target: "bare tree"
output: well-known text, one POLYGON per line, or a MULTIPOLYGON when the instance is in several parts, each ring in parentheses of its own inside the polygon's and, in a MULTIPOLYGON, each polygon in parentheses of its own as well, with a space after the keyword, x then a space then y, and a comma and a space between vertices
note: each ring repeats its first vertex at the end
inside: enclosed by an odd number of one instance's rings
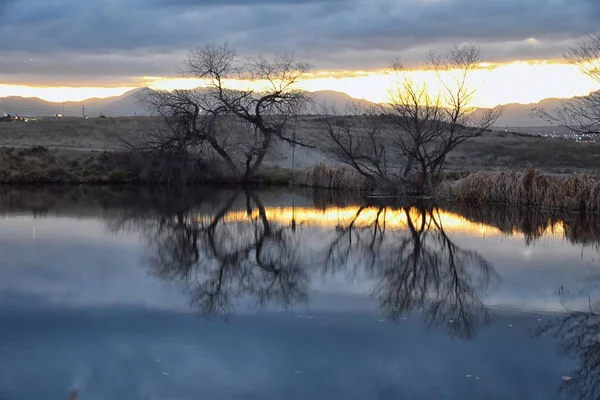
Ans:
POLYGON ((389 131, 389 124, 386 125, 386 119, 382 117, 383 108, 377 106, 367 107, 357 103, 353 103, 344 110, 344 116, 338 110, 322 106, 322 112, 325 116, 323 126, 329 142, 329 151, 335 155, 338 160, 354 169, 363 176, 374 181, 384 189, 392 189, 396 187, 399 179, 398 165, 402 165, 402 152, 397 148, 397 144, 393 141, 389 131))
POLYGON ((269 149, 277 140, 293 144, 305 145, 290 137, 289 130, 295 118, 310 99, 307 93, 296 88, 297 84, 310 69, 310 65, 296 61, 292 55, 283 55, 273 58, 262 57, 242 58, 226 45, 220 46, 207 46, 191 52, 184 64, 183 77, 198 79, 205 82, 205 86, 190 90, 160 91, 149 94, 144 102, 152 113, 161 117, 166 126, 157 131, 148 133, 142 141, 134 146, 138 151, 155 152, 184 155, 195 160, 201 159, 213 165, 212 159, 221 160, 230 175, 246 180, 254 174, 264 159, 269 149))
POLYGON ((371 119, 369 129, 362 129, 363 135, 347 129, 343 132, 328 129, 329 135, 336 145, 336 153, 340 160, 372 178, 389 182, 403 182, 408 191, 423 194, 429 194, 444 168, 448 153, 468 139, 482 135, 498 118, 501 109, 476 110, 471 104, 475 93, 469 78, 481 59, 479 50, 472 46, 456 46, 445 54, 430 53, 426 69, 434 74, 440 87, 436 92, 425 83, 420 83, 411 77, 408 68, 399 62, 392 63, 398 79, 394 87, 390 89, 391 103, 385 111, 385 116, 368 113, 371 119), (371 123, 378 118, 387 128, 374 130, 371 123))
POLYGON ((440 86, 438 93, 432 93, 425 83, 418 84, 406 74, 405 67, 399 63, 394 63, 394 68, 399 75, 399 81, 392 93, 392 106, 396 128, 396 135, 399 146, 409 159, 403 175, 406 179, 412 172, 417 180, 411 180, 414 190, 421 192, 429 191, 438 179, 443 170, 448 153, 468 139, 480 136, 496 121, 500 113, 500 108, 476 111, 472 104, 473 97, 476 91, 469 79, 472 72, 481 61, 479 49, 473 46, 456 46, 445 54, 430 53, 428 69, 435 73, 440 86))
MULTIPOLYGON (((532 115, 545 120, 550 123, 562 126, 573 132, 583 134, 598 134, 600 131, 600 92, 596 91, 586 96, 578 97, 561 102, 560 106, 553 110, 548 110, 536 108, 532 109, 532 115)), ((576 47, 572 48, 564 55, 566 60, 578 67, 581 72, 591 78, 600 83, 600 33, 592 33, 576 47)))

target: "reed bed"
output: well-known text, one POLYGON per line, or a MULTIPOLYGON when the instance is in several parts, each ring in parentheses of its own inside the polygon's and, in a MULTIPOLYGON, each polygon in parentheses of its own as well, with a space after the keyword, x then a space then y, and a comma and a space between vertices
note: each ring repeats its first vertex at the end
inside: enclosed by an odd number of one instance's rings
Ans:
POLYGON ((449 201, 468 203, 499 203, 532 206, 548 210, 552 209, 576 211, 600 212, 600 175, 587 173, 575 173, 564 176, 547 174, 530 167, 521 171, 510 170, 498 172, 483 172, 473 173, 465 178, 453 182, 447 181, 441 183, 437 189, 437 197, 449 201))
POLYGON ((346 167, 338 167, 330 166, 322 163, 298 172, 294 178, 294 184, 300 186, 304 186, 316 188, 323 188, 347 191, 365 191, 373 188, 373 183, 363 176, 354 170, 346 167))

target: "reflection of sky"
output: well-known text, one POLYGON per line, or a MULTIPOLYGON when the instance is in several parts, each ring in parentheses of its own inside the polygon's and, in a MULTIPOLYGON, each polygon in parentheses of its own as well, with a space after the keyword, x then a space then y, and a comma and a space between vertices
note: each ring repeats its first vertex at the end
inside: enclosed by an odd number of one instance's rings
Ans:
POLYGON ((379 322, 373 315, 362 313, 317 313, 306 319, 287 314, 237 317, 227 322, 211 322, 185 315, 120 309, 101 312, 79 311, 0 311, 0 317, 5 324, 0 333, 0 399, 38 400, 43 398, 62 399, 70 388, 80 389, 82 400, 121 399, 137 400, 160 399, 389 399, 555 399, 562 377, 572 365, 558 358, 549 340, 531 340, 527 330, 536 324, 536 315, 523 315, 497 318, 497 329, 483 328, 479 336, 468 342, 453 340, 443 334, 428 331, 410 319, 396 324, 379 322))
MULTIPOLYGON (((146 306, 155 308, 187 310, 188 301, 176 284, 164 283, 153 277, 147 269, 138 265, 147 246, 137 232, 113 234, 108 231, 103 221, 90 219, 63 219, 59 218, 37 219, 18 217, 1 220, 0 247, 3 257, 0 263, 0 300, 18 299, 21 304, 36 302, 88 306, 146 306)), ((559 311, 563 308, 556 293, 561 286, 571 291, 567 307, 585 307, 590 290, 594 290, 600 276, 599 253, 593 249, 585 249, 558 238, 544 238, 528 247, 522 237, 496 235, 484 237, 459 232, 449 235, 462 248, 476 250, 493 265, 501 278, 482 295, 483 304, 539 311, 559 311)), ((302 253, 306 255, 311 269, 312 307, 318 309, 343 308, 346 301, 352 309, 357 303, 348 296, 357 297, 364 302, 376 306, 368 299, 376 280, 350 261, 348 268, 334 272, 325 271, 323 259, 334 234, 333 229, 306 227, 297 230, 301 238, 302 253), (320 305, 317 294, 338 297, 337 301, 328 300, 320 305)))
MULTIPOLYGON (((578 299, 571 299, 565 304, 569 309, 587 304, 589 295, 594 296, 592 281, 600 279, 599 251, 591 249, 582 250, 582 245, 574 245, 560 238, 543 238, 527 247, 524 239, 518 236, 486 239, 464 236, 453 236, 462 247, 476 249, 495 267, 500 275, 500 283, 496 289, 490 291, 488 299, 484 300, 485 304, 503 305, 542 311, 557 311, 564 310, 557 292, 561 286, 574 292, 582 292, 578 299)), ((600 294, 599 288, 595 288, 596 297, 600 294)))
MULTIPOLYGON (((0 400, 64 398, 69 388, 81 389, 80 400, 121 399, 188 399, 209 398, 232 399, 380 398, 441 399, 552 399, 572 365, 555 354, 553 342, 530 339, 529 332, 544 315, 497 310, 493 327, 481 327, 473 340, 462 341, 428 329, 411 317, 396 324, 380 321, 376 302, 368 298, 375 282, 361 271, 354 275, 351 268, 334 273, 324 272, 322 258, 334 231, 317 227, 305 227, 298 230, 311 273, 311 303, 292 312, 246 315, 243 308, 229 322, 210 322, 189 314, 188 301, 181 286, 160 281, 138 263, 148 246, 136 232, 111 234, 104 221, 95 219, 32 218, 20 216, 0 219, 0 358, 0 400)), ((560 305, 555 292, 562 285, 579 290, 589 286, 598 272, 597 253, 581 254, 581 248, 558 239, 544 239, 528 248, 520 237, 490 236, 483 238, 457 231, 450 235, 462 248, 478 250, 496 269, 501 279, 483 297, 484 304, 542 311, 559 309, 560 305)))
POLYGON ((137 235, 124 235, 114 236, 107 232, 104 222, 96 220, 51 218, 37 219, 20 217, 14 219, 6 218, 0 221, 0 251, 2 255, 0 262, 0 301, 18 301, 21 306, 28 306, 30 302, 45 304, 93 306, 146 305, 154 307, 180 307, 185 304, 176 288, 169 287, 148 276, 148 272, 139 267, 139 240, 137 235))

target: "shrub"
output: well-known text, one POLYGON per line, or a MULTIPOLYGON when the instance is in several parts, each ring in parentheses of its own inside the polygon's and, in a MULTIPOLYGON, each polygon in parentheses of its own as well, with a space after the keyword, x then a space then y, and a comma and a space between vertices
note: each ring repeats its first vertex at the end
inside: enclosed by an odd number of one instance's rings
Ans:
POLYGON ((118 169, 112 171, 107 179, 111 182, 118 183, 124 183, 126 180, 126 175, 124 171, 120 169, 118 169))

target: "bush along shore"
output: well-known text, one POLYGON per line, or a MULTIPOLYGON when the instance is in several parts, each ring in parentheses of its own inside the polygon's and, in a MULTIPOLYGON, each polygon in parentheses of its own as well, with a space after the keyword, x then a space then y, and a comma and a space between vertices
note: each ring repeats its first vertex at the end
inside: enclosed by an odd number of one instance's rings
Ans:
MULTIPOLYGON (((70 184, 80 183, 91 184, 125 184, 130 183, 145 184, 188 185, 207 183, 242 183, 237 179, 217 174, 211 169, 203 165, 189 164, 185 170, 166 173, 162 167, 162 160, 151 161, 139 159, 139 155, 129 152, 107 152, 51 150, 42 146, 26 148, 0 148, 0 183, 11 184, 43 184, 47 183, 70 184)), ((530 167, 524 170, 486 171, 467 174, 446 174, 446 178, 436 187, 435 198, 442 201, 470 204, 477 203, 500 203, 535 207, 540 209, 555 210, 600 212, 600 173, 573 173, 565 175, 548 174, 530 167)), ((263 166, 252 178, 243 183, 287 186, 288 185, 356 192, 372 192, 377 190, 376 184, 349 167, 320 164, 306 169, 298 170, 263 166)))

